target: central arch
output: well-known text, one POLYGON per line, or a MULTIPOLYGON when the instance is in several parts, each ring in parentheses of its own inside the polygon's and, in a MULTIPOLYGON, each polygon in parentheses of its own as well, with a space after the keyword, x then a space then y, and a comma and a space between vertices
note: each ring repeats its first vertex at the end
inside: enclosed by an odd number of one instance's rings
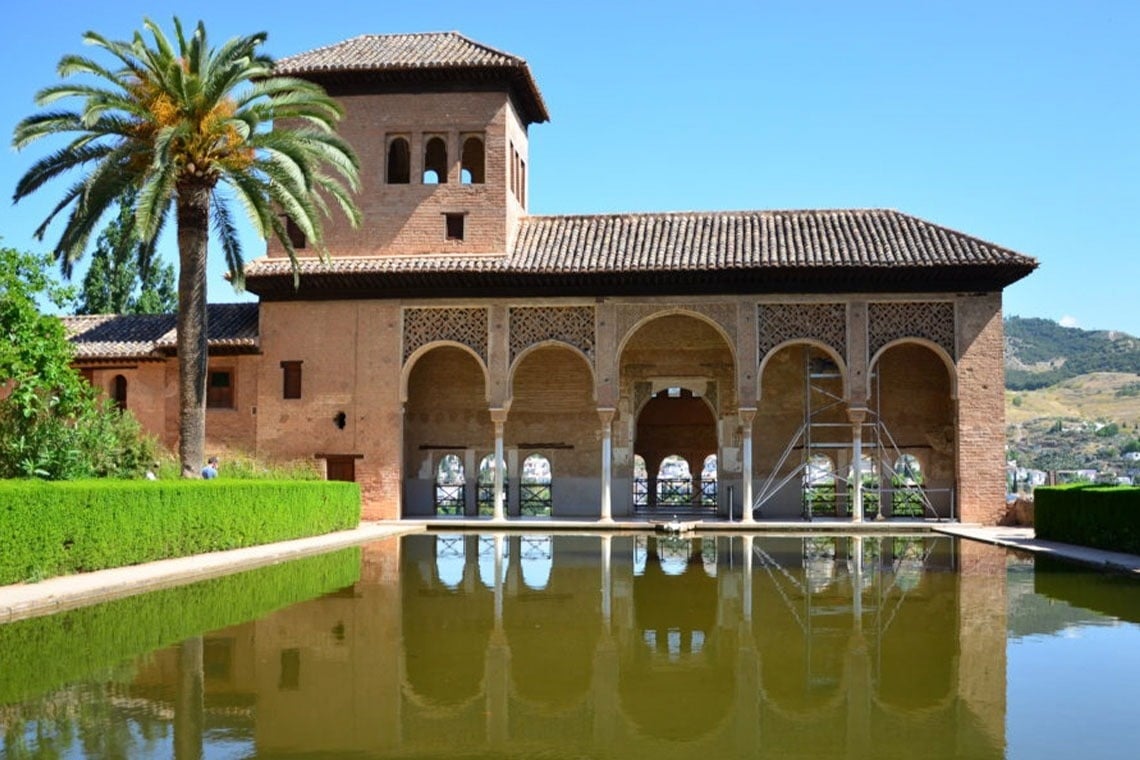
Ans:
POLYGON ((658 476, 671 477, 661 470, 663 461, 679 472, 688 471, 688 487, 671 493, 668 505, 661 503, 659 507, 670 512, 718 512, 722 501, 716 487, 720 472, 706 462, 724 463, 723 421, 736 414, 735 352, 722 327, 702 315, 685 312, 668 312, 649 318, 633 328, 623 342, 619 358, 621 407, 619 416, 627 427, 618 434, 626 436, 624 452, 617 453, 616 475, 630 478, 630 512, 656 510, 659 505, 658 476))

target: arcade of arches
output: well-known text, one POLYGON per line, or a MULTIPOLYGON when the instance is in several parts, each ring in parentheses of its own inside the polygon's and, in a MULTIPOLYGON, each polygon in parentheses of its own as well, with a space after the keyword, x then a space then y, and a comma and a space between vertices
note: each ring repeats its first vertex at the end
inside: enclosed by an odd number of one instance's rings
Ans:
POLYGON ((994 523, 1002 507, 1002 420, 992 388, 1001 388, 1000 296, 994 293, 921 301, 771 303, 710 297, 676 304, 615 299, 530 307, 497 302, 487 307, 404 307, 402 378, 403 492, 402 515, 614 517, 665 512, 751 519, 828 515, 855 520, 895 516, 957 518, 994 523))

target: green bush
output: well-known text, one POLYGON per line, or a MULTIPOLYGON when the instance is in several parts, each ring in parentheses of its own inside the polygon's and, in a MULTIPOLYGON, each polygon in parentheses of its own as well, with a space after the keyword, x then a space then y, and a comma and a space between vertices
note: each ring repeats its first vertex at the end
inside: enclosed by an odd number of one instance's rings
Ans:
POLYGON ((50 483, 35 481, 0 481, 0 584, 93 570, 292 539, 355 527, 359 523, 360 495, 358 484, 320 481, 222 481, 214 480, 126 481, 104 480, 50 483))
POLYGON ((1140 554, 1140 487, 1099 486, 1083 483, 1053 487, 1039 487, 1034 491, 1035 513, 1035 530, 1038 538, 1121 552, 1140 554))
POLYGON ((0 705, 18 701, 78 679, 91 678, 132 658, 202 633, 256 619, 283 607, 349 586, 359 580, 361 549, 353 548, 217 578, 177 588, 167 589, 52 615, 0 625, 0 649, 5 674, 0 680, 0 705))

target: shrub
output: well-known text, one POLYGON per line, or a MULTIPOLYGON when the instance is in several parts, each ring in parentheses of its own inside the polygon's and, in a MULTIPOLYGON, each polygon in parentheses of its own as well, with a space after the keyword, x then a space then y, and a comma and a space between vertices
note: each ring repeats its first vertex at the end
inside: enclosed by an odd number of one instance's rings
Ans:
POLYGON ((0 584, 118 566, 286 540, 354 527, 359 522, 360 496, 358 484, 320 481, 208 481, 179 479, 167 481, 85 481, 57 483, 30 481, 0 482, 0 584))

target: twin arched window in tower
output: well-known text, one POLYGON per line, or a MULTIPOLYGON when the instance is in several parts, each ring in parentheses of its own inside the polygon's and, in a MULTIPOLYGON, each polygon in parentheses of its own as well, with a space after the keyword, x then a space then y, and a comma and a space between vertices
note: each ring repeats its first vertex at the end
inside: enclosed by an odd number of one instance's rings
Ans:
MULTIPOLYGON (((446 136, 425 134, 420 141, 423 150, 421 184, 443 184, 448 182, 450 168, 448 140, 446 136)), ((483 136, 479 135, 461 135, 459 137, 459 179, 461 184, 482 184, 486 181, 485 170, 486 162, 483 136)), ((412 175, 411 137, 407 135, 390 135, 387 142, 386 179, 387 184, 410 184, 412 175)))

